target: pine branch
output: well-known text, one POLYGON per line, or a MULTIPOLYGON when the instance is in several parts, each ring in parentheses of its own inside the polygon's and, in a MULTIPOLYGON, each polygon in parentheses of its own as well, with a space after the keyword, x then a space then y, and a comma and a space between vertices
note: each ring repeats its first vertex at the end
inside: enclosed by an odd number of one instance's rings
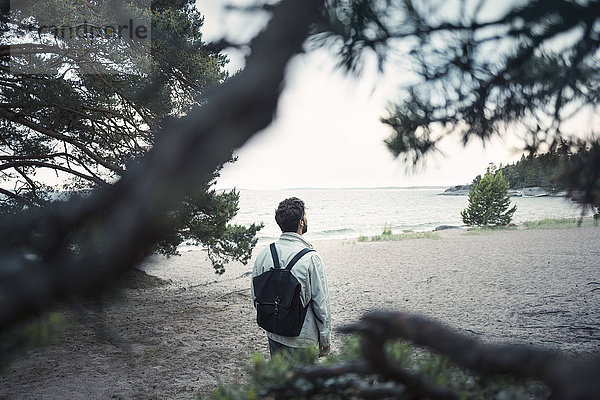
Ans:
POLYGON ((0 116, 10 121, 15 122, 34 130, 44 135, 69 143, 80 150, 97 163, 111 171, 112 171, 120 175, 124 172, 121 168, 106 161, 101 157, 87 148, 85 145, 70 137, 54 131, 27 119, 15 113, 0 108, 0 116))
POLYGON ((8 190, 1 188, 0 189, 0 194, 4 195, 15 200, 19 203, 30 207, 35 206, 35 204, 29 200, 24 198, 23 197, 8 190))
POLYGON ((497 375, 506 374, 521 378, 531 378, 543 381, 553 390, 553 395, 558 399, 592 399, 600 392, 600 382, 597 378, 600 374, 600 358, 585 360, 567 358, 554 351, 524 346, 487 344, 481 342, 430 319, 414 314, 381 311, 366 314, 357 325, 344 327, 340 331, 347 333, 352 332, 360 332, 365 347, 363 353, 371 368, 385 376, 389 363, 381 349, 385 342, 397 338, 402 338, 420 346, 424 346, 448 357, 459 366, 484 375, 497 375))
POLYGON ((94 176, 84 174, 80 172, 70 168, 55 164, 44 162, 38 161, 29 160, 25 161, 14 161, 2 164, 0 164, 0 171, 7 169, 13 168, 26 167, 31 167, 46 168, 68 173, 69 174, 76 176, 95 183, 99 185, 106 185, 106 182, 94 176))

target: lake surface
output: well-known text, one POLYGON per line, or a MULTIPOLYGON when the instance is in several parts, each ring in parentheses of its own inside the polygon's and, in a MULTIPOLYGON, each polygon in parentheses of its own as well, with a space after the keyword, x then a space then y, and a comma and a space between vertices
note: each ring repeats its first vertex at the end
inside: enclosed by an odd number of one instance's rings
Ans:
MULTIPOLYGON (((279 201, 294 196, 301 198, 305 202, 307 209, 308 227, 307 240, 354 238, 363 235, 373 235, 380 234, 386 225, 391 226, 393 233, 400 233, 404 230, 423 231, 430 231, 441 225, 463 226, 460 213, 468 204, 468 196, 451 196, 441 195, 446 188, 399 189, 325 189, 273 190, 240 190, 239 214, 234 219, 235 223, 246 225, 255 222, 262 222, 266 225, 258 234, 259 244, 279 237, 280 231, 274 219, 274 213, 279 201)), ((516 197, 511 200, 518 206, 513 218, 514 223, 551 218, 574 218, 581 215, 581 209, 570 200, 560 197, 516 197)))

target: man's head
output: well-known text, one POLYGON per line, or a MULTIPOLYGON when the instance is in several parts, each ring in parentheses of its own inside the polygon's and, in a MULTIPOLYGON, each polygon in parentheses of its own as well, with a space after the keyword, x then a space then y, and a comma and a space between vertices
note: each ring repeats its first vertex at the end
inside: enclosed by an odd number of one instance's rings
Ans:
POLYGON ((291 197, 280 202, 275 213, 275 218, 277 223, 283 232, 294 232, 300 234, 307 233, 307 221, 305 211, 304 202, 296 197, 291 197))

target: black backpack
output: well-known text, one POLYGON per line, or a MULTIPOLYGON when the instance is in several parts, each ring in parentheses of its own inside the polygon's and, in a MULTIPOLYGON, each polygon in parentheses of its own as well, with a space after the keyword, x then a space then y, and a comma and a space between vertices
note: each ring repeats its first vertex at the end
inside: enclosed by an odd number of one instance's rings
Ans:
POLYGON ((299 259, 307 253, 315 250, 305 248, 295 255, 286 268, 279 268, 279 261, 274 242, 270 246, 274 267, 253 278, 253 283, 257 313, 257 324, 267 331, 283 336, 294 337, 300 334, 309 304, 303 308, 300 298, 301 284, 291 273, 291 269, 299 259))

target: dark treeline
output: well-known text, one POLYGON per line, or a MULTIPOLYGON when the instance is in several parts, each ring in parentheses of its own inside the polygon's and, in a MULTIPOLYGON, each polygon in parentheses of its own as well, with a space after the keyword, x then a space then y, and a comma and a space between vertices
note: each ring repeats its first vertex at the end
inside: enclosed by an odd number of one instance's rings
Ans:
POLYGON ((499 170, 508 181, 511 189, 521 189, 527 187, 534 187, 539 186, 550 192, 562 191, 567 189, 567 183, 564 177, 564 173, 565 169, 573 158, 581 157, 590 151, 585 148, 573 152, 567 147, 560 147, 557 149, 553 149, 546 153, 538 154, 523 155, 520 160, 515 163, 500 167, 499 170))

